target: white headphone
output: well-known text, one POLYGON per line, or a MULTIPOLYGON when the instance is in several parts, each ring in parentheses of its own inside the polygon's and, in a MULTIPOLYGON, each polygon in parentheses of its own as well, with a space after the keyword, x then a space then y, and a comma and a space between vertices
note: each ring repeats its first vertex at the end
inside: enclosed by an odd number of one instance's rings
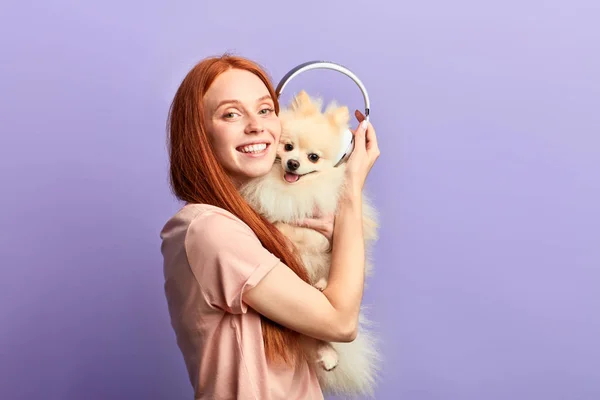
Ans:
MULTIPOLYGON (((343 73, 349 77, 359 86, 364 98, 365 118, 367 122, 369 121, 370 103, 366 88, 357 76, 345 67, 336 63, 325 61, 310 61, 297 66, 288 72, 281 80, 277 86, 276 90, 276 94, 278 98, 280 97, 286 84, 295 77, 303 72, 314 69, 331 69, 343 73)), ((347 161, 354 148, 354 137, 351 131, 347 130, 343 135, 342 144, 337 160, 336 167, 347 161)))

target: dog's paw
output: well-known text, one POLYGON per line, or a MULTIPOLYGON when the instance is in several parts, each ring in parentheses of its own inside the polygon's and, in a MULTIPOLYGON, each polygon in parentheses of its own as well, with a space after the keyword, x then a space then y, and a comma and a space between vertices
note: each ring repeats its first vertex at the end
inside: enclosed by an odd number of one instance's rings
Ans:
POLYGON ((324 346, 318 349, 318 362, 321 366, 321 367, 327 371, 333 370, 338 364, 338 355, 334 348, 330 346, 324 346))
POLYGON ((327 280, 324 278, 322 278, 318 280, 314 286, 319 290, 322 291, 327 287, 327 280))

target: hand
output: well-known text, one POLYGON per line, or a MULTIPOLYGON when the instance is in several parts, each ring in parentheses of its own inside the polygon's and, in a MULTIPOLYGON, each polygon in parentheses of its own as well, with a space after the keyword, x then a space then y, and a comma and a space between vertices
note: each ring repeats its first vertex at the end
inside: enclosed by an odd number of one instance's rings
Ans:
POLYGON ((333 240, 334 222, 335 218, 333 214, 323 215, 317 214, 314 216, 309 218, 305 218, 294 222, 293 224, 297 226, 312 229, 324 235, 327 239, 329 243, 329 247, 331 248, 333 240))
POLYGON ((345 167, 349 185, 349 190, 356 192, 361 192, 364 186, 367 176, 380 154, 375 130, 371 123, 365 126, 365 117, 360 111, 356 110, 355 115, 360 124, 358 128, 353 132, 355 142, 353 151, 349 157, 345 167))

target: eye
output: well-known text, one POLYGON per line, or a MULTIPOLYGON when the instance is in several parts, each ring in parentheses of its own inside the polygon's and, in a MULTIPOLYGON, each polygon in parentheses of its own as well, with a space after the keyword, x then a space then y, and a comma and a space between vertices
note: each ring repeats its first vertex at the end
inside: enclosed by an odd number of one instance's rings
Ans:
POLYGON ((235 116, 239 115, 238 113, 234 112, 228 112, 223 115, 224 118, 228 119, 235 118, 235 116))
POLYGON ((308 156, 309 160, 314 163, 318 161, 320 156, 314 153, 309 153, 308 156))
POLYGON ((270 108, 267 108, 260 110, 259 114, 260 113, 264 115, 270 114, 270 113, 274 112, 274 109, 270 108))
POLYGON ((292 151, 294 147, 293 146, 292 144, 288 143, 284 146, 285 151, 292 151))

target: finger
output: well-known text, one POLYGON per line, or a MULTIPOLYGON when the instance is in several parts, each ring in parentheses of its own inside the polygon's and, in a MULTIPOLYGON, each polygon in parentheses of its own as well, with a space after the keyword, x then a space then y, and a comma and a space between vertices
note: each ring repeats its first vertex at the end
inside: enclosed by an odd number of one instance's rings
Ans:
POLYGON ((298 220, 293 223, 296 225, 302 227, 318 230, 323 229, 323 223, 321 220, 313 218, 303 218, 305 219, 298 220))
MULTIPOLYGON (((370 150, 372 148, 376 148, 378 151, 378 143, 375 130, 372 124, 369 121, 368 125, 367 130, 365 134, 365 138, 366 148, 370 150)), ((366 118, 363 113, 358 110, 355 110, 355 115, 359 123, 363 122, 366 118)))
POLYGON ((355 115, 359 123, 359 125, 356 130, 354 130, 351 128, 349 129, 352 134, 354 135, 359 128, 360 130, 360 124, 365 118, 363 114, 358 110, 355 110, 355 115))
MULTIPOLYGON (((369 148, 372 136, 370 131, 374 132, 374 128, 370 122, 368 122, 368 126, 366 127, 365 138, 366 147, 369 148)), ((363 113, 358 110, 355 110, 355 115, 360 124, 364 122, 366 118, 363 113)), ((375 144, 376 142, 376 137, 375 139, 375 144)))
POLYGON ((365 134, 365 137, 367 149, 378 149, 378 142, 375 129, 374 129, 373 125, 369 122, 367 130, 365 134))
POLYGON ((318 218, 322 216, 321 214, 321 210, 320 210, 318 205, 316 204, 315 204, 312 211, 313 213, 313 219, 318 218))
POLYGON ((365 149, 366 149, 366 130, 368 125, 364 119, 363 119, 354 134, 355 146, 354 144, 355 149, 359 149, 361 151, 365 149))
POLYGON ((292 221, 292 224, 301 227, 308 227, 310 224, 311 223, 307 220, 309 219, 299 219, 301 220, 296 220, 292 221))
POLYGON ((364 114, 358 110, 355 110, 355 116, 360 124, 360 122, 362 122, 365 118, 364 114))

